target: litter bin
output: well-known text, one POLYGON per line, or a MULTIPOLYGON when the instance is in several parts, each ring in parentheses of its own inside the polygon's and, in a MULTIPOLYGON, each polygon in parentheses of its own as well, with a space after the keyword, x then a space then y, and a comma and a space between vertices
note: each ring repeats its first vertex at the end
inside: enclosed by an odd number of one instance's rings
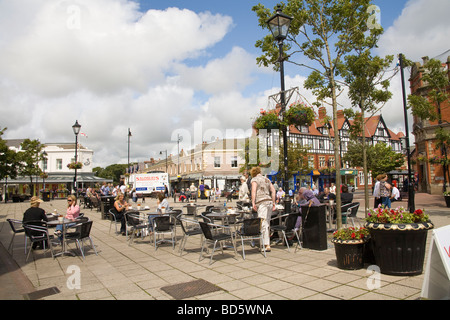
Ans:
POLYGON ((42 200, 46 202, 50 201, 50 193, 49 191, 40 192, 42 193, 42 200))
POLYGON ((310 206, 312 207, 304 206, 301 207, 302 217, 303 241, 303 247, 306 248, 316 250, 327 250, 328 247, 327 242, 326 215, 326 205, 321 205, 319 206, 310 206))

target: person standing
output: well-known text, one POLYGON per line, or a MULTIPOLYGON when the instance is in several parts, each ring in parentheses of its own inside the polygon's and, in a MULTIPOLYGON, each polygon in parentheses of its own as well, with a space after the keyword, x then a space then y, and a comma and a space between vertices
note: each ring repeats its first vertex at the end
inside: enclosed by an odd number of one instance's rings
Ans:
POLYGON ((275 202, 276 192, 273 185, 268 178, 262 176, 260 167, 255 167, 251 169, 252 182, 251 180, 252 188, 251 194, 252 202, 252 208, 257 212, 257 216, 262 219, 262 223, 261 230, 263 237, 263 243, 266 252, 270 252, 270 238, 269 231, 271 215, 273 210, 275 210, 275 202))
POLYGON ((241 176, 241 179, 240 177, 241 184, 239 188, 239 201, 248 201, 249 199, 249 195, 248 197, 249 191, 247 183, 247 180, 245 176, 241 176))
POLYGON ((382 174, 380 178, 380 186, 379 184, 380 192, 381 204, 385 207, 391 208, 391 206, 390 195, 392 186, 388 183, 387 182, 387 176, 386 174, 382 174))
POLYGON ((380 191, 380 186, 381 174, 379 174, 378 176, 377 174, 376 180, 377 180, 374 186, 373 190, 374 204, 374 208, 379 208, 377 207, 381 204, 380 191))
POLYGON ((205 191, 205 187, 203 183, 204 182, 202 182, 199 187, 200 193, 200 198, 202 199, 206 199, 205 191))
POLYGON ((121 221, 121 225, 120 232, 124 237, 126 234, 126 225, 125 214, 129 207, 128 203, 126 202, 124 198, 124 194, 120 193, 119 193, 115 200, 114 205, 114 210, 116 215, 116 219, 117 221, 121 221))

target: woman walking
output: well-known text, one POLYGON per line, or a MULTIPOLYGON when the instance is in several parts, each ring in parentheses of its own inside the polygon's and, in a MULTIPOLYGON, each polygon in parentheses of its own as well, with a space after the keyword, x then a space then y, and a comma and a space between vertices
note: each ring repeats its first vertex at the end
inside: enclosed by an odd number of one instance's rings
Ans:
POLYGON ((255 167, 251 169, 252 180, 251 181, 252 189, 251 193, 253 210, 257 212, 257 216, 262 219, 262 225, 263 243, 266 252, 270 251, 270 240, 269 231, 271 215, 273 210, 275 210, 275 200, 276 192, 273 185, 268 178, 262 176, 260 167, 255 167))

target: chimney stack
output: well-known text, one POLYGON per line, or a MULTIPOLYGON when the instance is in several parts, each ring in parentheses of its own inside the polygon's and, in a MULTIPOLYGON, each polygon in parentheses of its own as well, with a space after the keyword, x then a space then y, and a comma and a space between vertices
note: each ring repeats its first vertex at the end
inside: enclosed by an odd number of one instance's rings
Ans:
POLYGON ((319 119, 321 120, 325 118, 327 113, 326 110, 326 108, 324 107, 320 107, 318 111, 319 115, 319 119))

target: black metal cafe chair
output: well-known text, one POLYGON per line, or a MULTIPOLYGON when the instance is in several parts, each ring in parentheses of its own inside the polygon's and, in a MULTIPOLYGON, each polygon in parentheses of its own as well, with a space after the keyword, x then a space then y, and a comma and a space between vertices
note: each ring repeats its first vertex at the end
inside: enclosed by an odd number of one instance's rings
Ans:
POLYGON ((260 251, 263 252, 264 257, 266 257, 265 247, 263 244, 263 233, 261 232, 262 218, 253 218, 251 219, 244 219, 243 222, 242 227, 236 231, 237 236, 240 236, 241 240, 243 259, 245 260, 244 240, 245 241, 251 240, 249 241, 259 240, 260 247, 260 251))
MULTIPOLYGON (((13 244, 15 237, 16 233, 17 234, 25 233, 25 229, 23 228, 22 221, 14 219, 7 219, 8 222, 13 232, 8 248, 8 253, 11 249, 11 255, 13 252, 13 244)), ((25 235, 24 240, 25 242, 25 254, 26 252, 27 240, 27 236, 25 235)))
POLYGON ((159 216, 154 217, 153 222, 153 231, 155 251, 156 251, 159 245, 164 242, 168 242, 172 243, 172 249, 174 249, 176 241, 175 236, 175 224, 171 220, 171 216, 167 215, 159 216), (172 240, 165 239, 164 236, 169 234, 172 240), (158 240, 159 236, 162 236, 162 238, 158 240))
POLYGON ((32 221, 23 223, 24 230, 26 235, 30 241, 30 248, 27 255, 26 260, 27 261, 32 250, 33 250, 33 243, 42 243, 45 251, 46 251, 45 246, 46 242, 51 252, 53 259, 55 256, 53 252, 52 242, 53 236, 49 235, 47 224, 45 221, 32 221))
MULTIPOLYGON (((213 233, 211 227, 219 227, 223 229, 231 227, 226 227, 207 223, 199 221, 200 226, 204 237, 202 244, 199 260, 200 262, 203 257, 203 251, 204 247, 207 242, 213 242, 213 249, 211 253, 210 260, 210 265, 212 263, 212 259, 218 242, 222 242, 226 240, 231 240, 233 247, 235 255, 237 253, 234 241, 232 232, 226 233, 227 232, 213 233)), ((223 246, 221 246, 222 252, 223 255, 223 246)))
POLYGON ((76 241, 78 247, 82 255, 84 261, 85 258, 84 241, 85 240, 89 240, 91 246, 94 250, 95 254, 98 255, 95 246, 91 237, 90 236, 90 232, 92 227, 93 221, 89 220, 83 220, 73 227, 77 227, 75 232, 68 232, 65 237, 66 241, 76 241))
MULTIPOLYGON (((302 248, 301 242, 300 239, 300 232, 301 228, 298 229, 300 230, 295 230, 295 226, 297 219, 299 215, 295 213, 290 213, 292 214, 286 214, 282 215, 281 218, 285 218, 284 223, 276 225, 270 225, 270 230, 274 232, 281 232, 285 243, 289 252, 290 252, 290 250, 289 243, 287 238, 286 233, 293 232, 295 237, 297 240, 296 252, 298 247, 302 248)), ((277 216, 271 219, 272 220, 278 219, 281 217, 277 216)))

